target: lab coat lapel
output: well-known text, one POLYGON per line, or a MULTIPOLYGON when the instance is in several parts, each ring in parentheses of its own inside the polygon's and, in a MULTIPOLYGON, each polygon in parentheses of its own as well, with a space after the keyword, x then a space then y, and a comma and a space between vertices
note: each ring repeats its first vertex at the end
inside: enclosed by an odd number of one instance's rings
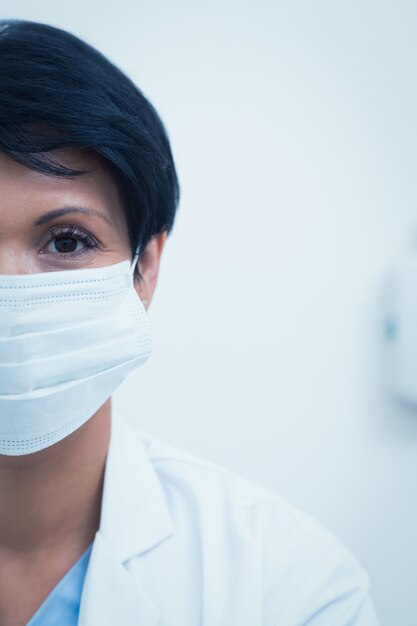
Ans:
POLYGON ((155 626, 160 622, 161 612, 149 596, 142 583, 131 575, 125 565, 130 559, 140 557, 141 553, 153 549, 173 534, 174 528, 159 479, 149 458, 143 442, 122 416, 113 414, 110 443, 105 470, 101 510, 100 527, 96 534, 84 585, 80 607, 79 626, 114 626, 118 624, 125 626, 155 626))
POLYGON ((119 562, 109 550, 99 531, 95 539, 83 591, 78 626, 115 626, 119 624, 125 626, 157 626, 160 620, 160 611, 149 598, 141 587, 128 572, 124 565, 119 562))

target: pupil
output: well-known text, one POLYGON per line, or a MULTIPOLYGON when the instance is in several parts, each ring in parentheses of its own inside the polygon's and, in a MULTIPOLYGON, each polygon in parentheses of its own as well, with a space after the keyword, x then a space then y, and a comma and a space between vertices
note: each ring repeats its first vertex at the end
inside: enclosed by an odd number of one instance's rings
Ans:
POLYGON ((77 240, 73 238, 69 237, 58 237, 55 241, 55 246, 57 251, 60 252, 72 252, 76 250, 77 244, 77 240))

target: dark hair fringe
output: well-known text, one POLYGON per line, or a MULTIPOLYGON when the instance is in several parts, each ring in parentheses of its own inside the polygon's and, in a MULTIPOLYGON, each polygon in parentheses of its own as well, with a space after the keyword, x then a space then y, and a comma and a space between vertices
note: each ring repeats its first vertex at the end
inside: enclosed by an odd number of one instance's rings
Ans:
POLYGON ((169 234, 172 230, 179 199, 179 186, 171 149, 165 128, 154 108, 134 83, 118 68, 96 49, 68 32, 46 24, 22 20, 0 20, 0 152, 29 168, 53 176, 73 177, 84 174, 87 170, 76 170, 62 166, 50 153, 54 150, 73 148, 93 150, 107 161, 122 195, 129 232, 132 254, 140 244, 142 251, 151 237, 166 230, 169 234))

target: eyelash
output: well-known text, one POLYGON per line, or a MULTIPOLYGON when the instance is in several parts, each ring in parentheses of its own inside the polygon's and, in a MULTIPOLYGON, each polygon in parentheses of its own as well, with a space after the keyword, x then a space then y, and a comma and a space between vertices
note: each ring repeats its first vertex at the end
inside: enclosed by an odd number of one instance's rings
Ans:
POLYGON ((61 226, 52 228, 49 232, 48 237, 44 244, 44 247, 48 245, 53 240, 60 237, 72 237, 84 243, 86 247, 79 251, 61 253, 57 251, 51 254, 57 254, 69 258, 78 257, 86 253, 89 249, 96 248, 98 245, 97 241, 88 233, 75 226, 69 225, 67 226, 61 226))

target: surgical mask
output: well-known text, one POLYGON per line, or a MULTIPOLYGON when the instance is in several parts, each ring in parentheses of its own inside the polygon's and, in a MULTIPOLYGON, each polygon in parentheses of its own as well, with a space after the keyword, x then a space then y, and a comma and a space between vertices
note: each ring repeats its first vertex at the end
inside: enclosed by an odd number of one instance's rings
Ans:
POLYGON ((149 320, 143 304, 134 288, 133 274, 139 254, 138 250, 132 264, 127 260, 106 267, 17 275, 0 275, 0 454, 16 456, 35 452, 50 446, 66 437, 82 425, 101 407, 130 371, 144 363, 151 353, 149 320))

